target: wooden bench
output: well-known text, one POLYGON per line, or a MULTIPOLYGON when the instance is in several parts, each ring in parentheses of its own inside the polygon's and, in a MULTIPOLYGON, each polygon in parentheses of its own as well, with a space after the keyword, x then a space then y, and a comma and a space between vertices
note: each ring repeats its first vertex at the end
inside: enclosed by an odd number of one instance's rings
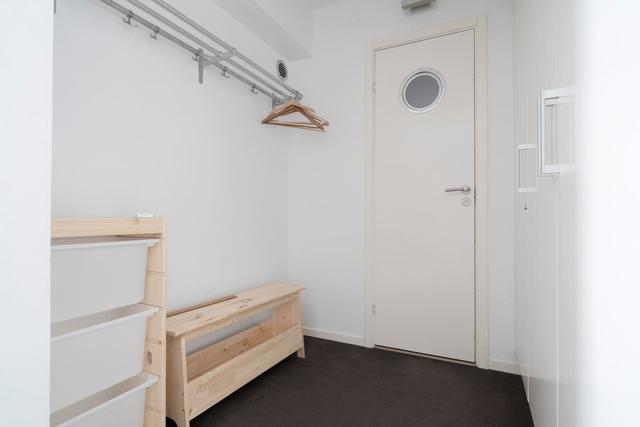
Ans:
POLYGON ((236 298, 181 313, 167 318, 167 416, 174 420, 179 427, 188 427, 191 420, 279 362, 295 352, 303 359, 304 349, 300 294, 304 287, 287 284, 271 284, 237 294, 236 298), (216 331, 268 309, 272 310, 271 317, 265 321, 195 352, 187 355, 186 346, 188 341, 216 331))

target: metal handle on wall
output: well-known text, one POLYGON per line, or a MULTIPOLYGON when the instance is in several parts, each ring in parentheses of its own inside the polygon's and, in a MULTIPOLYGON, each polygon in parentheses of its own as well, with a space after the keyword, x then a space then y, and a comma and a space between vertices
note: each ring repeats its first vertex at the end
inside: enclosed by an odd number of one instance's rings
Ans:
POLYGON ((519 144, 516 148, 516 190, 521 193, 528 192, 535 192, 537 187, 523 187, 520 180, 521 171, 520 170, 520 156, 522 152, 526 152, 530 150, 533 150, 537 148, 537 144, 519 144))
POLYGON ((544 177, 555 176, 565 172, 573 172, 576 168, 571 164, 547 164, 546 157, 546 135, 545 108, 548 106, 556 106, 561 104, 573 102, 574 95, 574 91, 573 87, 558 88, 546 90, 542 90, 538 99, 537 120, 538 135, 537 140, 538 168, 538 177, 544 177))

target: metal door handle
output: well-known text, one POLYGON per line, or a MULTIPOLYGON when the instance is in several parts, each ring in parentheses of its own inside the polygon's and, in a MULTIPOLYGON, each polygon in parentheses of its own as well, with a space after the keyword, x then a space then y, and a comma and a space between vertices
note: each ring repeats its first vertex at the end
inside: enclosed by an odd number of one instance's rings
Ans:
POLYGON ((469 194, 471 191, 471 187, 467 185, 460 187, 447 188, 446 187, 445 192, 461 192, 464 194, 469 194))

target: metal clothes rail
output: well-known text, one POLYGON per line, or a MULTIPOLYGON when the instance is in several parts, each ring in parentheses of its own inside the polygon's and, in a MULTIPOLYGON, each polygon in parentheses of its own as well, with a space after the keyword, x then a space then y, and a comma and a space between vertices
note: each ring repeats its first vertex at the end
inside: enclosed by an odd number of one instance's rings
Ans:
POLYGON ((280 104, 289 99, 301 100, 304 95, 285 83, 230 45, 210 32, 163 0, 151 0, 171 15, 197 32, 197 35, 181 26, 152 8, 137 0, 126 0, 126 1, 168 28, 187 39, 194 44, 185 41, 136 13, 113 0, 99 0, 124 15, 123 21, 131 26, 135 22, 151 30, 150 37, 156 39, 160 36, 183 48, 192 54, 194 60, 198 62, 199 82, 203 82, 204 69, 209 66, 214 66, 221 70, 221 74, 225 77, 233 77, 248 85, 253 93, 261 93, 271 98, 273 105, 280 104))

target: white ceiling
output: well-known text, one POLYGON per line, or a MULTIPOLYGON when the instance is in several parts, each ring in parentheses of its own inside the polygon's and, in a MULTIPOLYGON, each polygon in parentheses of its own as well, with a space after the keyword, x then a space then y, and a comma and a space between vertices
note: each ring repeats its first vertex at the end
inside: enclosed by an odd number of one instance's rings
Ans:
POLYGON ((313 18, 315 10, 343 0, 214 0, 217 4, 283 56, 290 60, 302 59, 312 55, 313 45, 313 18))
POLYGON ((304 3, 306 3, 313 9, 317 9, 343 0, 298 0, 304 3))

